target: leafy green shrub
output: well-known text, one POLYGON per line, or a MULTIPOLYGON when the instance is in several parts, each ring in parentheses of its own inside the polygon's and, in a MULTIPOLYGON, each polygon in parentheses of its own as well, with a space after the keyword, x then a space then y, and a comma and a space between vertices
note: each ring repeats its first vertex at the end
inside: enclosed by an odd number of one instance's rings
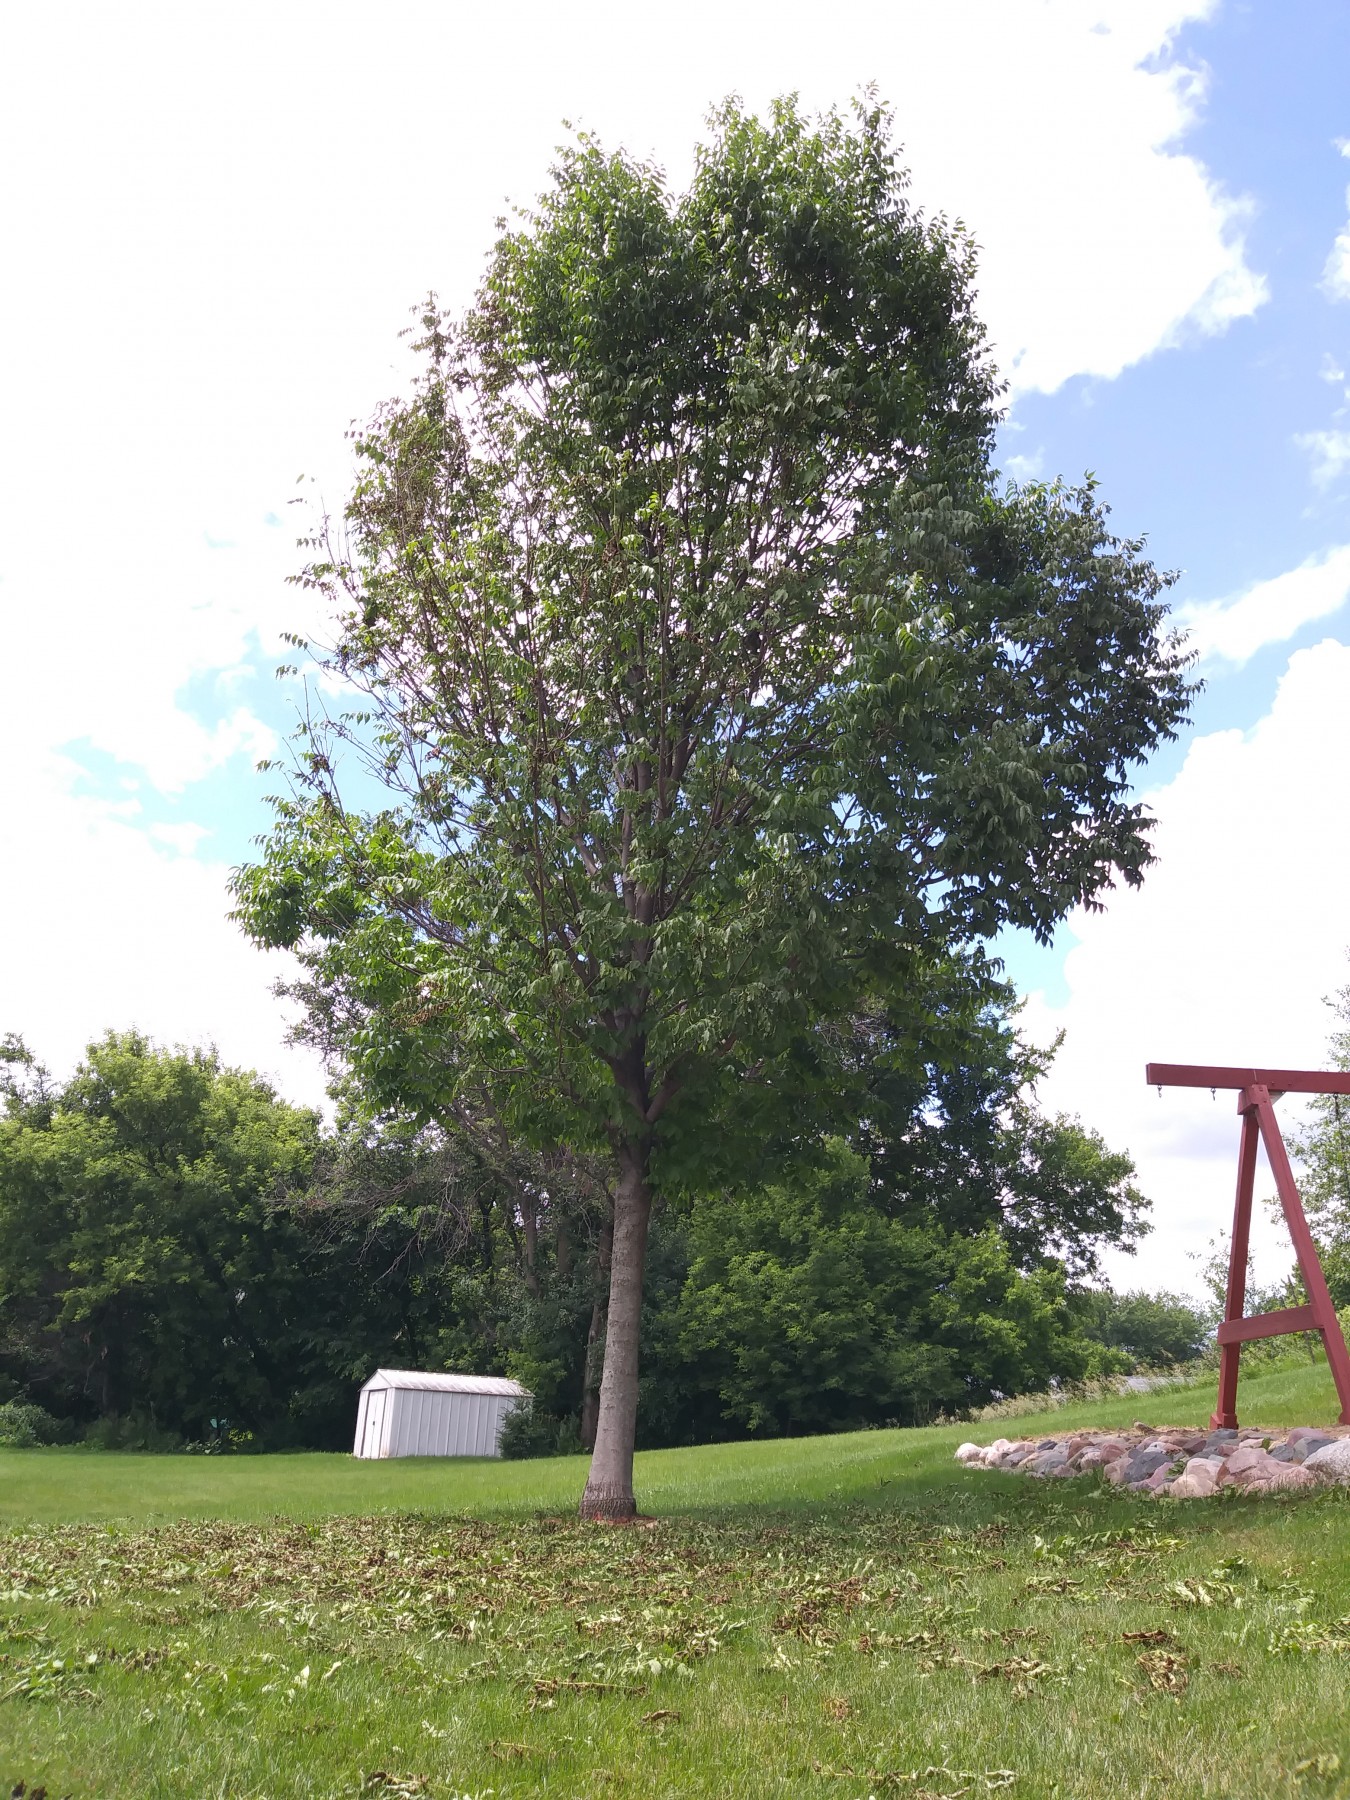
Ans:
POLYGON ((145 1451, 161 1453, 177 1450, 182 1446, 181 1435, 158 1425, 152 1420, 140 1415, 131 1415, 126 1417, 100 1419, 88 1428, 82 1441, 86 1448, 98 1451, 145 1451))
POLYGON ((12 1399, 0 1405, 0 1448, 29 1448, 58 1443, 68 1440, 69 1430, 65 1423, 55 1418, 35 1403, 19 1399, 12 1399))
POLYGON ((501 1456, 514 1460, 581 1453, 582 1448, 577 1422, 572 1416, 562 1418, 525 1404, 515 1408, 504 1421, 499 1442, 501 1456))
POLYGON ((1089 1374, 1121 1372, 1183 1364, 1201 1358, 1210 1337, 1210 1321, 1206 1311, 1182 1296, 1168 1292, 1150 1293, 1139 1291, 1119 1293, 1109 1289, 1079 1291, 1069 1302, 1084 1336, 1115 1357, 1097 1356, 1089 1374))
POLYGON ((175 1447, 185 1454, 209 1455, 259 1454, 265 1447, 254 1432, 234 1427, 222 1427, 205 1439, 176 1443, 175 1447))

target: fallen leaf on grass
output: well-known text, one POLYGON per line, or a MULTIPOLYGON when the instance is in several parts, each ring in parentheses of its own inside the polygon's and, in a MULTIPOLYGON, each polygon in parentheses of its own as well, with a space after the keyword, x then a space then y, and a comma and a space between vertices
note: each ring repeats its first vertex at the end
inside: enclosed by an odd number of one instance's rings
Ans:
POLYGON ((864 1633, 859 1636, 856 1647, 860 1653, 866 1654, 876 1650, 892 1650, 901 1649, 925 1652, 940 1650, 944 1642, 935 1632, 922 1631, 913 1634, 897 1635, 880 1632, 864 1633))
POLYGON ((1212 1580, 1202 1581, 1194 1576, 1172 1583, 1168 1591, 1175 1605, 1192 1605, 1206 1608, 1218 1605, 1241 1605, 1241 1596, 1230 1582, 1212 1580))
POLYGON ((551 1760, 558 1754, 555 1750, 532 1746, 525 1743, 502 1740, 492 1740, 487 1746, 489 1754, 499 1761, 523 1761, 532 1758, 542 1758, 551 1760))
POLYGON ((630 1684, 565 1677, 561 1678, 536 1678, 531 1684, 533 1694, 536 1699, 554 1697, 560 1692, 591 1694, 621 1693, 640 1697, 648 1691, 645 1684, 630 1684))
POLYGON ((82 1666, 74 1666, 69 1659, 52 1657, 14 1666, 19 1679, 0 1693, 0 1700, 21 1699, 32 1701, 60 1700, 69 1701, 93 1701, 97 1698, 92 1690, 75 1679, 84 1667, 92 1666, 89 1657, 82 1666))
POLYGON ((1025 1698, 1034 1690, 1037 1680, 1056 1676, 1060 1673, 1051 1665, 1037 1659, 1013 1657, 1003 1661, 977 1668, 976 1673, 980 1679, 1005 1679, 1012 1684, 1014 1695, 1019 1698, 1025 1698))
POLYGON ((1189 1682, 1189 1677, 1185 1656, 1156 1648, 1137 1657, 1137 1663, 1152 1689, 1179 1697, 1186 1692, 1189 1682))
POLYGON ((814 1773, 826 1779, 863 1780, 872 1788, 909 1789, 910 1800, 957 1800, 974 1792, 994 1792, 1011 1787, 1016 1779, 1015 1771, 1005 1769, 987 1770, 982 1773, 954 1770, 944 1766, 928 1766, 922 1770, 857 1770, 850 1766, 832 1767, 814 1760, 812 1767, 814 1773), (955 1787, 933 1788, 923 1784, 935 1778, 962 1784, 955 1787))
POLYGON ((1331 1624, 1305 1619, 1286 1624, 1270 1636, 1268 1647, 1271 1655, 1294 1654, 1322 1654, 1343 1655, 1350 1654, 1350 1619, 1343 1619, 1331 1624))
POLYGON ((397 1800, 410 1800, 427 1792, 430 1787, 430 1778, 424 1775, 398 1775, 388 1771, 378 1770, 363 1776, 360 1793, 379 1793, 393 1797, 397 1800))
POLYGON ((1341 1759, 1336 1753, 1325 1753, 1301 1761, 1295 1765, 1294 1774, 1305 1777, 1329 1778, 1338 1775, 1341 1771, 1341 1759))

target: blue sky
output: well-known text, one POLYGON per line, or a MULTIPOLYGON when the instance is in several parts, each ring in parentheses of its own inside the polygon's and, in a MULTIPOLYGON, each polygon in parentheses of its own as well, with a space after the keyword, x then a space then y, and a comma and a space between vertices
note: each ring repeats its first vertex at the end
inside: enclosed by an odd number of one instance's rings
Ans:
MULTIPOLYGON (((1076 375, 1054 392, 1019 398, 999 445, 1003 466, 1041 474, 1095 472, 1123 533, 1146 532, 1155 562, 1180 574, 1174 597, 1210 600, 1240 592, 1350 538, 1350 462, 1323 487, 1312 482, 1312 434, 1346 429, 1350 357, 1350 307, 1322 287, 1330 245, 1346 225, 1348 167, 1337 146, 1350 135, 1350 8, 1315 0, 1296 13, 1271 5, 1228 5, 1181 27, 1170 54, 1205 71, 1204 103, 1183 142, 1215 179, 1247 202, 1246 247, 1250 265, 1266 273, 1269 293, 1261 306, 1220 335, 1189 334, 1109 380, 1076 375)), ((1238 664, 1207 660, 1190 732, 1156 754, 1143 780, 1152 785, 1177 773, 1195 734, 1249 725, 1268 711, 1293 649, 1347 629, 1344 603, 1238 664)), ((1063 962, 1074 933, 1066 926, 1049 949, 1012 936, 1002 941, 1009 973, 1023 989, 1041 987, 1058 1002, 1065 998, 1063 962)), ((1326 786, 1329 770, 1309 770, 1310 786, 1326 786)))
POLYGON ((842 102, 871 79, 892 102, 921 203, 963 216, 983 246, 982 306, 1011 390, 999 460, 1012 475, 1096 474, 1122 534, 1146 533, 1156 561, 1182 572, 1173 600, 1204 659, 1193 728, 1139 777, 1158 818, 1159 866, 1143 891, 1066 924, 1049 951, 1010 939, 1000 946, 1027 999, 1027 1030, 1066 1039, 1045 1096, 1133 1150, 1159 1214, 1139 1278, 1188 1284, 1187 1257, 1225 1223, 1233 1120, 1192 1099, 1142 1093, 1143 1058, 1318 1062, 1325 1037, 1324 994, 1345 981, 1350 635, 1350 10, 1342 1, 966 0, 835 5, 825 38, 812 5, 691 2, 677 22, 600 0, 478 17, 428 0, 196 9, 130 0, 119 8, 11 9, 0 26, 0 225, 13 275, 1 295, 0 407, 13 426, 0 453, 0 614, 10 652, 10 697, 0 728, 21 877, 0 892, 0 1029, 19 1029, 59 1068, 105 1026, 136 1023, 167 1040, 213 1040, 299 1097, 318 1098, 322 1074, 285 1042, 268 964, 225 921, 224 880, 268 819, 255 759, 274 751, 294 720, 295 687, 273 679, 283 631, 317 624, 287 577, 315 501, 339 504, 348 472, 343 431, 404 379, 400 327, 428 287, 453 304, 469 297, 504 201, 537 191, 566 116, 684 173, 707 106, 734 90, 754 105, 794 88, 811 107, 842 102))

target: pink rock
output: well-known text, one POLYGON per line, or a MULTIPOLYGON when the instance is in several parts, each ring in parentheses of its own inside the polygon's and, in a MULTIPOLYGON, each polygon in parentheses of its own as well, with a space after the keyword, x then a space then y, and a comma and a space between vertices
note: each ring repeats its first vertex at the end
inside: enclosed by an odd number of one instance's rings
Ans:
POLYGON ((1173 1497, 1182 1499, 1211 1497, 1218 1489, 1218 1470, 1201 1459, 1193 1459, 1184 1472, 1172 1483, 1169 1491, 1173 1497))
POLYGON ((1236 1477, 1253 1468, 1258 1468, 1270 1460, 1267 1453, 1259 1442, 1250 1442, 1242 1444, 1226 1458, 1228 1471, 1232 1476, 1236 1477))
POLYGON ((1318 1485, 1316 1475, 1299 1464, 1280 1463, 1276 1465, 1276 1472, 1271 1474, 1262 1484, 1263 1491, 1281 1491, 1308 1488, 1318 1485))
MULTIPOLYGON (((1253 1447, 1250 1451, 1244 1450, 1228 1459, 1227 1472, 1233 1484, 1240 1488, 1267 1487, 1285 1471, 1299 1466, 1279 1462, 1258 1447, 1253 1447)), ((1300 1476, 1304 1472, 1299 1468, 1300 1476)))

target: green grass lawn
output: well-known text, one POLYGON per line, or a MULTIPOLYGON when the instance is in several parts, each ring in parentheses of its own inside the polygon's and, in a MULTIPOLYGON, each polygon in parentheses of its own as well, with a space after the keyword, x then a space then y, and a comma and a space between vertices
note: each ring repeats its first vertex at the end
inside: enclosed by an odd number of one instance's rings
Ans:
MULTIPOLYGON (((0 1781, 85 1800, 159 1796, 494 1796, 939 1796, 1350 1796, 1350 1489, 1290 1500, 1147 1501, 1096 1486, 961 1471, 951 1453, 963 1436, 1029 1435, 1071 1423, 1204 1422, 1213 1394, 1204 1386, 993 1424, 645 1454, 638 1491, 650 1528, 582 1528, 572 1519, 583 1461, 375 1463, 317 1455, 224 1460, 39 1451, 0 1453, 0 1781)), ((1335 1417, 1325 1369, 1291 1366, 1243 1384, 1243 1421, 1277 1426, 1335 1417)))

